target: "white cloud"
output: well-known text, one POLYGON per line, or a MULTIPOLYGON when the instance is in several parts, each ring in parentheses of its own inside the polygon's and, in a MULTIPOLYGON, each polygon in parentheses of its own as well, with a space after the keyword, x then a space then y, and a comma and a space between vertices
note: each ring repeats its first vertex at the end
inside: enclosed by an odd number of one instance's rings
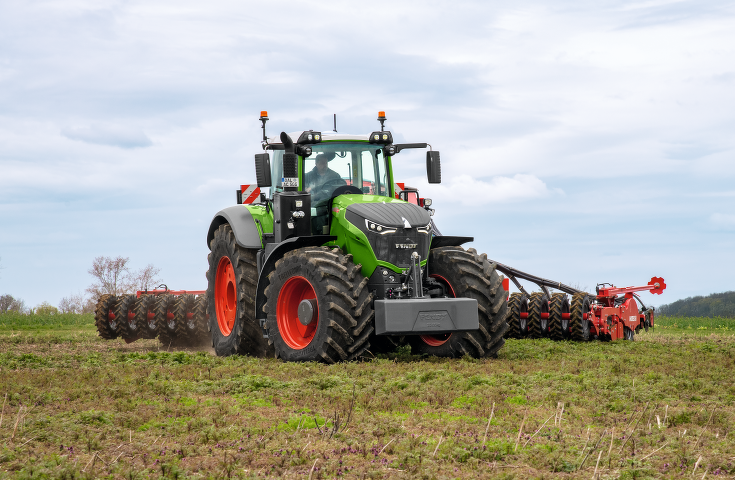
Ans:
POLYGON ((445 205, 459 203, 466 207, 483 208, 489 204, 498 204, 515 203, 546 198, 551 196, 565 194, 559 189, 549 189, 545 183, 536 176, 527 174, 517 174, 511 177, 503 176, 497 176, 487 181, 475 178, 469 175, 461 175, 453 177, 442 184, 429 186, 423 181, 413 181, 410 185, 417 184, 422 185, 419 189, 420 194, 429 196, 424 192, 429 192, 436 205, 445 205))
POLYGON ((96 124, 86 127, 62 127, 61 134, 70 139, 95 144, 113 146, 123 148, 139 148, 148 147, 154 145, 147 135, 140 129, 117 125, 107 125, 96 124))

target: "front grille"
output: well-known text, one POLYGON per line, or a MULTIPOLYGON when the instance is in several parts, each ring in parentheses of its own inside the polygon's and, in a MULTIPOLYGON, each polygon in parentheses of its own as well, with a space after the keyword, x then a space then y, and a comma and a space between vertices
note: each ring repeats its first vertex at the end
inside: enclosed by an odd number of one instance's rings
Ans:
POLYGON ((430 235, 418 232, 415 228, 407 229, 403 228, 399 228, 397 232, 392 234, 382 235, 376 234, 371 232, 367 234, 368 239, 378 260, 387 262, 399 267, 410 267, 410 255, 415 251, 421 256, 422 260, 427 258, 430 241, 430 235), (397 248, 395 244, 417 244, 416 248, 397 248))

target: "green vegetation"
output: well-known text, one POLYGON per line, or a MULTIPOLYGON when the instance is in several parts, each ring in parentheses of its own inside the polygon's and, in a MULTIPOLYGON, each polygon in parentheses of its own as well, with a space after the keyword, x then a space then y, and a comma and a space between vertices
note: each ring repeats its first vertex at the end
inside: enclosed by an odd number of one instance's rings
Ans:
POLYGON ((0 316, 0 403, 8 396, 0 416, 0 478, 375 478, 591 478, 596 468, 602 478, 691 478, 696 465, 696 477, 735 474, 735 380, 735 337, 733 333, 662 328, 636 336, 636 342, 581 343, 510 339, 497 360, 417 358, 405 347, 388 358, 334 365, 284 363, 276 360, 241 357, 217 358, 207 351, 164 351, 156 341, 103 341, 96 337, 90 318, 51 315, 44 328, 32 330, 21 316, 0 316))
POLYGON ((657 314, 665 316, 698 317, 723 317, 735 319, 735 291, 727 291, 729 292, 711 294, 705 297, 701 296, 691 297, 676 301, 670 304, 663 305, 657 308, 657 314))
POLYGON ((709 332, 728 332, 735 333, 735 318, 715 317, 693 317, 671 316, 656 316, 655 323, 656 328, 660 328, 668 331, 673 330, 682 331, 690 331, 695 330, 709 332))

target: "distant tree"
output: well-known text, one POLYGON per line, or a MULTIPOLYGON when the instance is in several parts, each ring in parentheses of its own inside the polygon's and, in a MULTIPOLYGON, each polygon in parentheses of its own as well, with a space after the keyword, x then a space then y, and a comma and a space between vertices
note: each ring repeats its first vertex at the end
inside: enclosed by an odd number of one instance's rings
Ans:
POLYGON ((128 266, 129 258, 119 256, 115 258, 100 256, 94 259, 92 267, 87 272, 95 278, 95 282, 85 290, 97 301, 101 295, 106 294, 120 295, 129 292, 133 287, 128 266))
POLYGON ((73 294, 62 298, 59 304, 59 310, 63 313, 75 313, 79 314, 84 313, 91 313, 94 309, 93 304, 90 298, 79 293, 77 294, 73 294))
POLYGON ((96 281, 85 290, 91 295, 92 304, 96 303, 101 295, 106 294, 120 295, 133 293, 138 289, 144 290, 153 288, 162 281, 158 276, 161 270, 150 264, 141 270, 131 271, 128 265, 130 258, 119 256, 115 258, 101 256, 94 259, 92 267, 88 271, 96 281))
POLYGON ((656 309, 658 314, 666 316, 707 317, 724 317, 735 318, 735 291, 728 291, 730 292, 717 293, 706 296, 700 296, 690 297, 675 301, 669 304, 662 305, 656 309))
POLYGON ((8 294, 0 296, 0 313, 5 313, 11 311, 22 313, 27 313, 27 309, 23 300, 15 298, 8 294))
POLYGON ((160 269, 150 264, 144 268, 136 272, 134 276, 135 282, 135 287, 140 290, 151 290, 163 282, 158 276, 160 273, 160 269))
POLYGON ((33 309, 32 313, 44 315, 49 315, 49 314, 53 315, 59 313, 58 309, 46 301, 44 301, 33 309))

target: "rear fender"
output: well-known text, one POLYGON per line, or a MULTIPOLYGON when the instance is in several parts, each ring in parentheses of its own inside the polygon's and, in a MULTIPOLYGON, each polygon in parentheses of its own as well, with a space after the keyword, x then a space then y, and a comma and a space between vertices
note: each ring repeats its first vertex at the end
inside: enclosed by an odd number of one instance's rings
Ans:
POLYGON ((259 249, 263 248, 260 229, 256 224, 248 206, 244 205, 234 205, 218 212, 213 219, 210 225, 207 236, 207 246, 209 247, 211 242, 214 237, 214 232, 223 224, 229 224, 231 227, 235 236, 237 244, 245 248, 255 248, 259 249))

